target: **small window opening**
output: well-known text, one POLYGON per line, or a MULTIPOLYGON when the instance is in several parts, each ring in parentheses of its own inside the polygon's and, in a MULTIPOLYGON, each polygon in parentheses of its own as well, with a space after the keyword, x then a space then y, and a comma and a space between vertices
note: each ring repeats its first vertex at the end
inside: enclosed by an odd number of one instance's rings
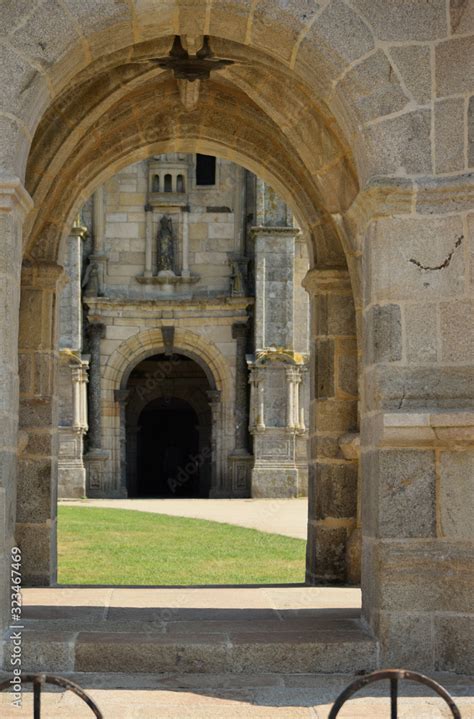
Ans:
POLYGON ((159 175, 155 175, 153 176, 152 187, 152 192, 159 192, 160 190, 160 180, 159 175))
POLYGON ((164 192, 172 192, 172 178, 171 174, 166 174, 164 178, 164 192))
POLYGON ((196 184, 207 186, 216 184, 216 158, 212 156, 197 154, 196 159, 196 184))

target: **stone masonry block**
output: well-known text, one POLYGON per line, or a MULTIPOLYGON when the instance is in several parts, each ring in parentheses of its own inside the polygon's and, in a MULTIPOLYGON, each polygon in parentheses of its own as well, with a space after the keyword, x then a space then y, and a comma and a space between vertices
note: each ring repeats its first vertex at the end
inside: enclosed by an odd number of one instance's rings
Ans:
POLYGON ((423 364, 437 361, 438 355, 437 323, 438 315, 438 307, 436 303, 426 304, 406 305, 403 310, 405 323, 406 349, 408 363, 423 364))
POLYGON ((473 91, 474 85, 474 36, 460 38, 454 38, 438 44, 435 49, 436 95, 441 97, 473 91))
POLYGON ((470 0, 450 0, 449 4, 451 25, 451 30, 453 34, 465 34, 474 33, 474 6, 470 0))
POLYGON ((435 465, 434 452, 428 451, 395 449, 379 451, 379 476, 372 476, 372 482, 379 482, 378 519, 378 535, 384 537, 430 537, 435 535, 435 465))
POLYGON ((464 98, 455 98, 438 101, 435 105, 435 168, 437 173, 443 173, 459 171, 463 170, 465 165, 464 152, 464 98))
POLYGON ((318 519, 325 519, 329 517, 338 518, 352 518, 356 516, 357 502, 357 467, 355 463, 337 464, 331 464, 317 463, 316 468, 316 479, 314 484, 316 493, 316 515, 318 519))
POLYGON ((371 286, 367 287, 370 296, 378 301, 385 300, 413 299, 423 302, 445 296, 451 297, 464 293, 464 266, 463 245, 465 241, 462 219, 457 216, 424 218, 422 219, 400 218, 381 219, 377 224, 377 234, 372 240, 369 250, 370 256, 366 258, 366 272, 370 272, 371 286))
POLYGON ((439 499, 442 536, 452 539, 465 540, 472 540, 474 536, 474 450, 468 451, 442 451, 440 462, 440 482, 439 499))
POLYGON ((384 52, 380 50, 357 65, 346 74, 340 84, 340 90, 344 96, 350 98, 353 106, 357 110, 362 121, 366 122, 381 116, 400 111, 406 106, 409 100, 401 86, 398 78, 384 52))
POLYGON ((369 177, 373 175, 398 175, 426 173, 431 173, 432 166, 431 157, 431 113, 428 109, 416 110, 370 125, 364 132, 369 152, 368 163, 366 173, 369 177))
POLYGON ((444 616, 435 616, 434 622, 435 644, 435 668, 439 671, 455 672, 471 675, 474 671, 474 644, 472 640, 474 636, 474 616, 444 616))
POLYGON ((386 540, 377 542, 371 561, 372 593, 372 606, 378 605, 381 610, 397 612, 436 612, 469 613, 474 611, 474 594, 472 590, 474 578, 474 570, 472 564, 472 549, 469 543, 433 539, 429 540, 396 541, 386 540))
POLYGON ((370 409, 381 408, 401 410, 435 408, 452 409, 472 408, 474 396, 474 367, 414 367, 408 368, 396 366, 379 365, 370 369, 366 374, 367 404, 370 409))
POLYGON ((432 622, 432 618, 423 614, 399 612, 380 612, 378 618, 378 633, 383 666, 398 666, 403 667, 408 666, 415 671, 433 671, 432 622))
POLYGON ((408 46, 395 46, 390 48, 390 55, 397 67, 408 90, 412 95, 417 103, 421 105, 428 103, 431 99, 431 55, 429 46, 410 45, 408 46))
POLYGON ((335 393, 334 390, 334 341, 329 339, 316 340, 315 380, 315 397, 322 398, 333 397, 335 393))
POLYGON ((354 0, 354 6, 366 17, 379 40, 414 40, 418 41, 444 38, 447 34, 447 28, 446 5, 445 0, 432 0, 428 3, 422 2, 406 2, 406 0, 366 0, 354 0))
POLYGON ((441 303, 440 307, 441 341, 441 348, 442 360, 449 362, 467 363, 471 362, 474 357, 474 300, 466 300, 464 301, 441 303))
POLYGON ((392 362, 401 360, 402 356, 401 333, 401 313, 400 306, 391 304, 389 305, 371 307, 366 316, 366 336, 367 340, 366 353, 366 360, 368 364, 380 362, 392 362))

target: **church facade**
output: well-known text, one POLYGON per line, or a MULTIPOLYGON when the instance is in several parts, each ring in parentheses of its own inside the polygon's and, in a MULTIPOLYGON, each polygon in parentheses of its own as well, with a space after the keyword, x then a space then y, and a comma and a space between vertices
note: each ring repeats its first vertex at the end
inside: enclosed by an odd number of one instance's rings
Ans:
POLYGON ((67 240, 66 271, 69 279, 62 291, 60 313, 60 395, 58 484, 60 497, 194 496, 199 497, 291 497, 307 495, 307 434, 309 402, 309 300, 302 282, 308 270, 307 241, 284 202, 262 180, 232 162, 206 155, 171 153, 150 158, 123 169, 99 188, 84 206, 67 240))

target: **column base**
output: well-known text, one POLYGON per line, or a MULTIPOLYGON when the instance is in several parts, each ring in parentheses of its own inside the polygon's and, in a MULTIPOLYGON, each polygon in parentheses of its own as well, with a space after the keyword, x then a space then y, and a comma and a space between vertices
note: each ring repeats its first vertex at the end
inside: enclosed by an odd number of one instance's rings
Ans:
POLYGON ((244 448, 240 450, 236 450, 229 456, 231 480, 231 496, 235 498, 251 498, 251 488, 252 470, 254 459, 253 455, 249 454, 244 448))
POLYGON ((307 496, 307 472, 294 467, 281 467, 271 466, 265 467, 257 466, 252 470, 251 491, 252 498, 294 498, 307 496))
POLYGON ((106 466, 110 456, 109 451, 101 449, 91 449, 84 457, 84 462, 86 469, 87 480, 86 483, 87 497, 98 498, 109 496, 105 484, 106 466))

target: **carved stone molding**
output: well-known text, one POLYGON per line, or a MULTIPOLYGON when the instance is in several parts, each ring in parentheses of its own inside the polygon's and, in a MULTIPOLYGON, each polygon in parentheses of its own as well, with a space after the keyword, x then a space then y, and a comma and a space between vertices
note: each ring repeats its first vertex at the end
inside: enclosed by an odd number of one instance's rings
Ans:
POLYGON ((418 413, 390 413, 380 414, 373 420, 372 429, 376 445, 382 447, 408 447, 412 446, 425 447, 440 447, 454 449, 466 448, 474 442, 474 412, 453 410, 448 412, 418 413))

